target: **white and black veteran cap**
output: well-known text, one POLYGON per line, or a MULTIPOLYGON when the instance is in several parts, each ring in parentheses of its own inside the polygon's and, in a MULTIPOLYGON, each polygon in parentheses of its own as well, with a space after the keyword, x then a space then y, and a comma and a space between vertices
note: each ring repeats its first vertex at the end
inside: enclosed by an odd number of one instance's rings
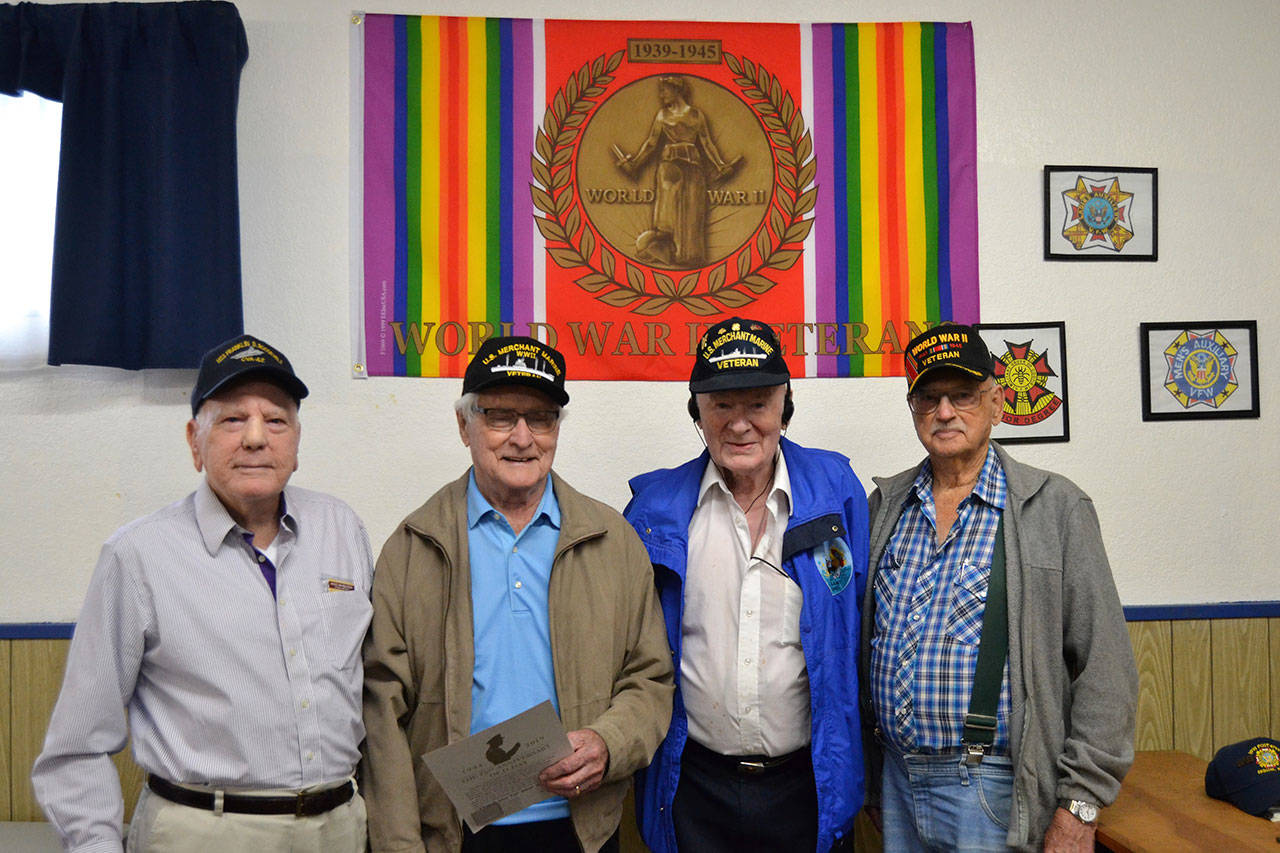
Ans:
POLYGON ((711 327, 699 342, 689 382, 690 392, 695 394, 717 391, 782 385, 789 382, 790 374, 782 354, 778 339, 773 330, 767 323, 736 317, 731 317, 711 327))

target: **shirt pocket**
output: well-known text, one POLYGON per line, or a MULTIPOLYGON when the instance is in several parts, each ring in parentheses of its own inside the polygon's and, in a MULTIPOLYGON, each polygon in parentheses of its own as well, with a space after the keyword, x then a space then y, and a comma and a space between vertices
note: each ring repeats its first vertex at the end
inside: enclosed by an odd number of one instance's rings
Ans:
POLYGON ((986 602, 990 566, 966 564, 961 570, 954 583, 945 626, 946 637, 950 641, 967 645, 977 645, 980 641, 986 602))
POLYGON ((360 661, 361 646, 372 617, 372 606, 364 591, 357 588, 350 590, 331 590, 320 593, 321 609, 325 631, 325 651, 330 662, 336 669, 353 670, 360 661))
POLYGON ((873 646, 879 644, 879 637, 889 629, 893 614, 894 596, 900 584, 899 580, 902 567, 892 553, 887 553, 882 566, 876 571, 874 583, 875 607, 875 620, 874 631, 871 641, 873 646))

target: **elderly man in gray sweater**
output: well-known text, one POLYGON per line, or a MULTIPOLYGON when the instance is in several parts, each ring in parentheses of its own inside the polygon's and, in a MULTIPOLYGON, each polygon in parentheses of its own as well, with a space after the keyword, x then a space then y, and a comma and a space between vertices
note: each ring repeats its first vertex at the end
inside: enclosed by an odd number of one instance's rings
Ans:
POLYGON ((992 356, 974 328, 946 323, 916 336, 905 349, 909 405, 918 437, 929 455, 918 467, 877 480, 871 500, 870 575, 864 603, 860 679, 870 761, 869 786, 879 779, 885 850, 1092 850, 1098 810, 1113 801, 1132 759, 1138 681, 1132 651, 1092 502, 1076 485, 1058 475, 1018 463, 989 439, 1003 412, 1003 388, 995 380, 992 356))

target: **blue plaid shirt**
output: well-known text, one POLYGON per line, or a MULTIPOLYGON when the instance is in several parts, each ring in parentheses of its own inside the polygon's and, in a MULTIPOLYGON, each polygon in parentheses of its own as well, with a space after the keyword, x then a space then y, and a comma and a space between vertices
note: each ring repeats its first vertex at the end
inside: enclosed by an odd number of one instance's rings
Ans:
MULTIPOLYGON (((996 530, 1007 496, 1006 479, 993 447, 989 451, 974 491, 959 504, 958 516, 941 545, 937 545, 931 463, 926 460, 904 503, 902 515, 882 555, 875 581, 876 615, 872 649, 872 690, 883 739, 900 752, 936 753, 958 749, 972 690, 996 530)), ((998 725, 992 753, 1008 755, 1009 680, 1006 660, 998 708, 998 725)))

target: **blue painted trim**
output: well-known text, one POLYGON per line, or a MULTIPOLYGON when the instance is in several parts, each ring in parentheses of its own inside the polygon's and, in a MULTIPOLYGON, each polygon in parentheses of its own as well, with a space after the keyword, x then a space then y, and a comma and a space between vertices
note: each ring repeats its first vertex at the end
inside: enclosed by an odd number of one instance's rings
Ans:
POLYGON ((44 622, 40 623, 0 623, 0 640, 59 639, 71 639, 75 627, 74 623, 65 623, 44 622))
MULTIPOLYGON (((1126 622, 1163 621, 1179 621, 1208 619, 1280 618, 1280 601, 1261 601, 1257 602, 1228 602, 1193 604, 1124 606, 1123 610, 1126 622)), ((75 623, 40 622, 36 623, 0 623, 0 640, 43 639, 71 639, 75 623)))
POLYGON ((1226 602, 1199 604, 1130 606, 1123 608, 1126 621, 1131 622, 1154 621, 1176 621, 1210 619, 1271 618, 1280 617, 1280 601, 1260 601, 1258 602, 1226 602))

